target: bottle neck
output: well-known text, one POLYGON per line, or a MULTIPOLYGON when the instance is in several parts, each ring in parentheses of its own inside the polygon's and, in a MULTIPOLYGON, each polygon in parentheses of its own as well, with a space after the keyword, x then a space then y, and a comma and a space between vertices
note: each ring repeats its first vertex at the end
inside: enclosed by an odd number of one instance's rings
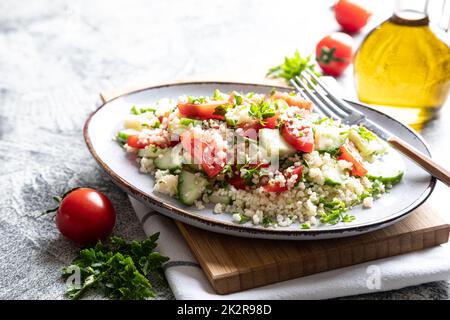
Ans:
POLYGON ((397 24, 412 26, 424 26, 429 24, 428 11, 428 4, 429 0, 397 0, 396 3, 393 16, 391 17, 391 21, 397 24))

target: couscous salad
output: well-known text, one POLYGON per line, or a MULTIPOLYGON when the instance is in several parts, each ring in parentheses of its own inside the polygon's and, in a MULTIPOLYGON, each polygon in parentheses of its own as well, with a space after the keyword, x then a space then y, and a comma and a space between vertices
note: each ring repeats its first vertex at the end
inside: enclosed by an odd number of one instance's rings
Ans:
POLYGON ((225 92, 215 91, 212 96, 181 96, 177 100, 161 99, 153 105, 143 107, 133 106, 130 113, 124 121, 124 129, 118 132, 116 138, 128 153, 135 153, 141 172, 153 175, 155 179, 154 191, 178 198, 181 203, 203 209, 205 204, 214 203, 214 213, 231 214, 235 223, 251 223, 268 227, 282 227, 297 223, 304 230, 322 224, 346 223, 355 219, 350 210, 354 206, 361 205, 365 208, 371 208, 375 199, 379 198, 395 184, 401 181, 404 171, 404 164, 401 156, 384 141, 362 126, 348 126, 329 118, 321 118, 313 110, 313 105, 296 94, 274 91, 269 95, 255 93, 225 92))

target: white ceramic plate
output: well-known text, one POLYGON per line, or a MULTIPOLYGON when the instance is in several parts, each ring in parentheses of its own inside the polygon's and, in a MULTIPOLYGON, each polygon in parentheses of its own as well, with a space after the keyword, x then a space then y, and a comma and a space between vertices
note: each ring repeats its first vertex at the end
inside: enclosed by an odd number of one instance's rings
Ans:
MULTIPOLYGON (((380 199, 375 201, 372 209, 354 208, 350 213, 356 216, 356 220, 350 223, 340 223, 336 225, 324 225, 310 230, 302 230, 297 223, 288 227, 266 228, 249 223, 242 225, 234 223, 230 214, 213 214, 211 206, 201 210, 180 204, 177 200, 153 191, 154 179, 149 175, 140 173, 136 162, 112 139, 122 126, 123 120, 133 104, 149 104, 163 97, 176 98, 184 93, 195 96, 211 95, 216 87, 225 92, 233 90, 248 92, 269 93, 273 86, 224 82, 190 82, 156 86, 123 95, 104 104, 90 116, 85 125, 84 136, 89 149, 98 163, 112 178, 114 182, 130 195, 147 204, 162 214, 185 223, 204 229, 231 235, 255 238, 303 240, 336 238, 357 235, 385 227, 403 218, 426 200, 433 190, 436 180, 405 158, 406 173, 402 181, 380 199)), ((425 143, 419 135, 399 122, 372 108, 352 103, 360 110, 364 112, 373 120, 381 124, 391 132, 426 154, 430 153, 425 143)), ((277 88, 282 90, 287 88, 277 88)))

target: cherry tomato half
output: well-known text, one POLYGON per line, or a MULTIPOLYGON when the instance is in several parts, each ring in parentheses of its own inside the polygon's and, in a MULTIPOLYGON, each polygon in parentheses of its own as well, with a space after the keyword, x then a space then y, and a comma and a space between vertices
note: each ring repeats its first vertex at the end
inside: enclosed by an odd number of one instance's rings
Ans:
POLYGON ((319 65, 326 74, 333 76, 338 76, 342 74, 351 62, 353 51, 353 38, 347 34, 340 32, 335 32, 321 39, 316 47, 316 59, 319 65))
POLYGON ((78 188, 66 194, 60 203, 56 216, 56 224, 61 234, 70 239, 81 244, 86 244, 95 243, 97 240, 106 238, 111 232, 115 224, 116 216, 115 211, 111 202, 105 195, 93 189, 87 188, 78 188))
POLYGON ((372 14, 372 12, 367 9, 360 4, 350 0, 338 0, 334 8, 335 13, 335 17, 337 21, 341 26, 344 30, 351 33, 360 31, 367 23, 372 14))
POLYGON ((353 176, 357 176, 361 177, 365 176, 368 171, 367 170, 363 165, 361 156, 358 151, 352 143, 348 143, 341 146, 340 149, 341 154, 338 158, 338 160, 344 160, 352 163, 353 167, 351 171, 351 175, 353 176))
POLYGON ((224 115, 219 112, 217 112, 217 108, 230 103, 227 101, 212 101, 207 103, 202 104, 186 103, 178 103, 178 107, 180 114, 184 116, 184 117, 200 119, 204 120, 211 119, 215 119, 224 120, 224 115))
POLYGON ((312 152, 314 148, 314 136, 313 132, 311 128, 306 126, 303 126, 299 128, 296 128, 290 124, 284 124, 281 128, 281 135, 286 141, 288 143, 297 150, 308 153, 312 152))

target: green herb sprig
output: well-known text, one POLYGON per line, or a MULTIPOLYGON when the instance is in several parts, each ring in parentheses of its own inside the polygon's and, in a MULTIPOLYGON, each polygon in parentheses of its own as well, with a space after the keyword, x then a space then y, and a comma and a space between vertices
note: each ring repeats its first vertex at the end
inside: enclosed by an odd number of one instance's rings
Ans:
POLYGON ((289 80, 295 78, 295 76, 299 76, 304 70, 308 69, 318 76, 320 75, 314 68, 311 55, 309 55, 305 58, 303 58, 297 49, 292 57, 285 56, 283 63, 277 66, 270 68, 267 73, 266 76, 270 78, 281 78, 286 80, 287 83, 289 80))
POLYGON ((170 259, 153 250, 157 247, 157 241, 159 237, 159 233, 155 233, 145 240, 141 241, 133 241, 127 244, 121 237, 111 237, 109 246, 99 241, 94 247, 83 249, 80 252, 78 257, 67 267, 63 268, 62 273, 63 278, 67 279, 79 275, 79 284, 75 281, 67 286, 66 295, 69 299, 77 299, 83 296, 86 292, 96 289, 103 289, 105 296, 113 299, 130 300, 142 300, 148 298, 154 297, 155 293, 147 276, 151 275, 158 280, 164 282, 164 276, 162 270, 162 265, 170 259))

